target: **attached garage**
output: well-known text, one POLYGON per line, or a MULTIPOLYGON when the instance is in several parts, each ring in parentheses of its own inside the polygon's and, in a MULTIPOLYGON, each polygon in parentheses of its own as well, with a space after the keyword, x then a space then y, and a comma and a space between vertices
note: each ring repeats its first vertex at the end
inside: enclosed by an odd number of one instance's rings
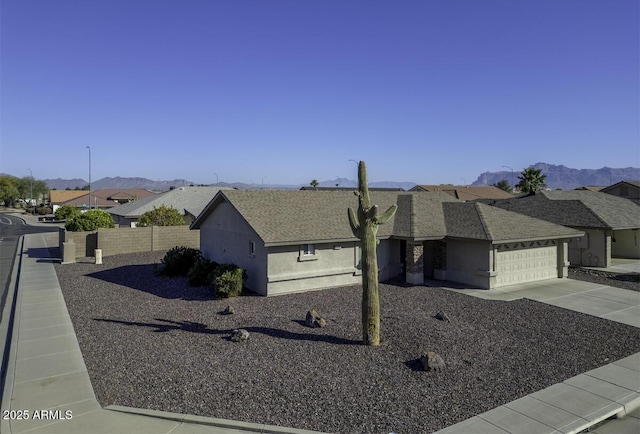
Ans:
POLYGON ((500 244, 496 246, 496 276, 495 287, 498 287, 553 278, 558 278, 558 250, 557 241, 553 240, 549 240, 544 242, 529 242, 525 243, 521 242, 500 244))

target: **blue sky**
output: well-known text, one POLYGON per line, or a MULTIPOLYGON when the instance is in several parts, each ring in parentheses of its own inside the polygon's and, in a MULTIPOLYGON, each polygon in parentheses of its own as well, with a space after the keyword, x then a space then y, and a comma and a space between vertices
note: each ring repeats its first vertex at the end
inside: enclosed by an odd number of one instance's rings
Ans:
POLYGON ((154 180, 186 179, 197 183, 232 182, 306 184, 312 179, 357 178, 354 160, 366 160, 371 181, 395 180, 422 183, 472 183, 481 172, 505 170, 506 165, 517 171, 539 162, 586 168, 640 166, 639 4, 637 0, 445 0, 394 1, 310 0, 303 1, 129 0, 3 0, 1 4, 1 88, 0 172, 38 178, 88 178, 88 145, 91 149, 92 178, 140 176, 154 180))

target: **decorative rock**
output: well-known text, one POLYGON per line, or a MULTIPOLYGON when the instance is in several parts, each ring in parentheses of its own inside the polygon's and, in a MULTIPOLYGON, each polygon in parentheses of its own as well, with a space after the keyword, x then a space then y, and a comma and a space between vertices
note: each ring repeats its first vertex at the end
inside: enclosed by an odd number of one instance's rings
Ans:
POLYGON ((221 313, 224 315, 230 315, 235 313, 235 309, 232 306, 228 305, 221 313))
POLYGON ((319 315, 317 311, 314 309, 307 312, 305 321, 305 325, 312 328, 324 328, 326 325, 326 320, 319 315))
POLYGON ((230 340, 234 342, 240 342, 249 340, 249 333, 247 330, 243 329, 237 329, 232 331, 232 336, 231 334, 230 340))
POLYGON ((450 322, 450 318, 447 315, 447 314, 442 311, 439 311, 435 316, 435 318, 439 320, 444 321, 450 322))
POLYGON ((441 371, 445 367, 445 363, 441 356, 434 352, 430 351, 420 357, 420 361, 425 371, 441 371))

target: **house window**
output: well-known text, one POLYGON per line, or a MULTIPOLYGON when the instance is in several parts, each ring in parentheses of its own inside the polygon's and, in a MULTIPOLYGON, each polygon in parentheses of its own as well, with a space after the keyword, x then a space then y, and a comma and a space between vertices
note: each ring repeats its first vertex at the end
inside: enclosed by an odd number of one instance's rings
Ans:
POLYGON ((315 255, 315 248, 314 244, 307 244, 303 245, 303 252, 304 256, 310 256, 315 255))
POLYGON ((252 241, 250 241, 249 247, 249 251, 250 255, 255 255, 255 243, 252 241))

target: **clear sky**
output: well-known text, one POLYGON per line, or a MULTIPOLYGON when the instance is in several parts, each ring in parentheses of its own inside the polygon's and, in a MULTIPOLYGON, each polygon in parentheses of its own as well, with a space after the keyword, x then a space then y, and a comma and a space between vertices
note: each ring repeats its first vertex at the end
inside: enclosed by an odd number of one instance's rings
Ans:
POLYGON ((481 172, 523 168, 539 162, 586 168, 640 166, 639 0, 418 0, 414 1, 296 0, 225 1, 207 0, 1 0, 1 125, 0 172, 38 178, 88 178, 89 145, 93 180, 114 176, 170 180, 182 178, 198 183, 233 182, 308 184, 311 179, 357 178, 354 160, 366 160, 371 181, 410 181, 423 184, 473 182, 481 172))

